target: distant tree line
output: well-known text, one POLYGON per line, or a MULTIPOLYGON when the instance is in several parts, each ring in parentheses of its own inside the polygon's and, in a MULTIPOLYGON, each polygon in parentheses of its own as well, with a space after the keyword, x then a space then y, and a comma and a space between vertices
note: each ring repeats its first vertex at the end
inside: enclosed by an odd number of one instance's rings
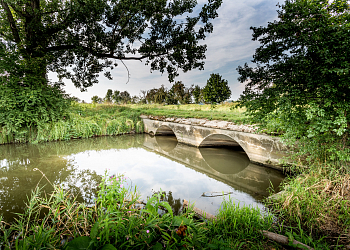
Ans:
POLYGON ((104 98, 101 98, 95 95, 91 99, 93 103, 135 104, 135 103, 146 104, 151 104, 153 103, 175 105, 173 104, 207 103, 216 104, 226 100, 231 96, 231 91, 228 85, 228 81, 223 79, 219 74, 211 74, 205 86, 201 89, 198 85, 187 87, 180 81, 175 82, 169 90, 163 85, 159 88, 155 88, 148 90, 141 90, 140 96, 132 96, 126 91, 121 92, 117 90, 108 89, 104 98))

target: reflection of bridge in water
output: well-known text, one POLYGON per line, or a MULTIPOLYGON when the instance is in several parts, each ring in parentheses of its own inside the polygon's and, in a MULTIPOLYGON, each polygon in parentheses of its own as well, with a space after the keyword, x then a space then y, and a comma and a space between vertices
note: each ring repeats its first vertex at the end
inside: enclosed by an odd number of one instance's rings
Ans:
POLYGON ((276 188, 284 178, 284 175, 278 170, 256 165, 250 162, 244 151, 236 151, 234 147, 228 148, 200 148, 188 146, 178 142, 175 136, 146 136, 143 145, 145 149, 150 150, 197 171, 203 173, 212 178, 222 182, 238 190, 244 191, 249 194, 253 194, 256 198, 261 199, 269 195, 268 190, 271 185, 276 188))

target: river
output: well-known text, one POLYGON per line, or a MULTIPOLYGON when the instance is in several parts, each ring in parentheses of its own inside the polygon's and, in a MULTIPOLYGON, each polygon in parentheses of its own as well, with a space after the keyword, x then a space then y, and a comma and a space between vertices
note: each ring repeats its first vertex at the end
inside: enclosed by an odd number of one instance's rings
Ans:
POLYGON ((14 213, 21 213, 25 207, 25 202, 37 185, 41 187, 43 194, 49 194, 53 189, 52 185, 59 185, 67 190, 79 200, 92 204, 103 175, 107 172, 108 175, 123 174, 127 177, 127 186, 136 188, 144 200, 155 192, 163 192, 176 214, 181 208, 183 199, 188 200, 197 207, 213 214, 217 213, 223 198, 229 195, 236 203, 264 208, 262 201, 269 194, 270 190, 278 191, 278 187, 284 176, 280 171, 252 164, 247 156, 241 148, 197 148, 177 143, 176 136, 152 136, 145 134, 126 135, 33 144, 9 144, 0 146, 0 214, 6 222, 14 219, 14 213))

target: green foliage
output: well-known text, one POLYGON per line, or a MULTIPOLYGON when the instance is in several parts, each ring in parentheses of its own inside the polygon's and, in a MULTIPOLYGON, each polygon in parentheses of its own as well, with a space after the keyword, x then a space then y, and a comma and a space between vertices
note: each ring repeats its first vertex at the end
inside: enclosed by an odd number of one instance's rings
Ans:
POLYGON ((70 109, 65 118, 56 122, 51 122, 41 123, 36 127, 26 127, 15 131, 7 129, 7 127, 3 127, 0 136, 0 144, 14 142, 36 142, 60 140, 69 140, 75 138, 87 138, 95 136, 108 135, 116 135, 134 132, 139 133, 143 132, 143 124, 140 119, 140 112, 124 107, 113 105, 102 105, 80 104, 74 104, 70 109))
POLYGON ((120 92, 119 97, 121 102, 125 104, 130 102, 131 101, 131 97, 129 93, 126 91, 122 91, 124 92, 120 92))
POLYGON ((18 132, 24 127, 30 126, 34 127, 44 123, 56 121, 61 119, 66 115, 66 111, 69 106, 71 101, 62 89, 62 85, 58 83, 54 84, 49 84, 40 77, 36 76, 42 74, 42 69, 36 65, 31 65, 31 73, 30 77, 25 74, 28 71, 27 66, 22 59, 16 59, 17 54, 10 54, 12 47, 7 47, 0 43, 0 125, 3 129, 0 133, 4 136, 10 136, 11 133, 18 132))
POLYGON ((96 95, 94 97, 93 95, 91 99, 93 104, 101 104, 102 102, 102 98, 101 98, 96 95))
MULTIPOLYGON (((273 210, 280 222, 288 226, 298 226, 300 232, 303 230, 316 238, 326 237, 332 235, 336 237, 343 234, 349 230, 350 224, 350 204, 349 193, 346 191, 350 182, 350 175, 344 171, 339 170, 328 164, 317 165, 310 166, 307 170, 303 170, 303 174, 296 177, 291 177, 286 180, 282 187, 282 192, 272 197, 272 199, 267 200, 269 207, 273 210)), ((339 244, 348 243, 349 238, 340 238, 339 244)))
POLYGON ((113 93, 112 89, 108 89, 105 97, 104 100, 105 103, 112 103, 113 93))
POLYGON ((191 103, 192 91, 192 87, 188 88, 186 88, 184 84, 180 81, 178 81, 174 83, 171 88, 168 92, 165 100, 167 104, 187 104, 191 103))
MULTIPOLYGON (((184 245, 190 249, 268 249, 271 243, 261 235, 261 230, 273 230, 274 217, 256 208, 240 206, 229 199, 223 201, 216 220, 203 222, 195 219, 191 207, 178 215, 174 215, 168 202, 163 200, 163 192, 159 192, 147 199, 145 205, 141 205, 138 201, 140 197, 136 188, 131 186, 131 181, 123 175, 115 175, 109 176, 107 169, 105 175, 100 184, 94 205, 90 206, 80 202, 70 193, 54 185, 53 194, 45 195, 37 188, 29 199, 24 213, 18 215, 18 219, 11 223, 7 223, 0 218, 0 237, 1 247, 8 249, 37 249, 56 248, 69 250, 80 249, 102 250, 115 249, 183 249, 184 245), (159 213, 159 209, 166 212, 159 213)), ((292 233, 291 237, 305 239, 300 229, 298 234, 292 233)), ((307 238, 309 244, 314 242, 311 238, 307 238)))
POLYGON ((157 103, 159 104, 164 103, 167 97, 167 89, 166 89, 163 84, 159 89, 155 88, 151 89, 144 93, 146 99, 148 103, 157 103))
MULTIPOLYGON (((228 200, 223 200, 218 216, 217 214, 217 219, 210 228, 211 231, 210 234, 215 235, 217 242, 234 242, 236 243, 236 247, 242 242, 249 245, 251 241, 256 241, 258 240, 263 241, 263 237, 260 230, 271 230, 273 222, 273 218, 272 214, 262 214, 260 209, 251 207, 241 206, 233 201, 230 197, 228 200)), ((231 245, 232 248, 235 245, 231 245)))
POLYGON ((194 103, 198 104, 201 100, 202 99, 201 94, 201 89, 197 84, 194 88, 192 93, 194 98, 194 103))
POLYGON ((120 91, 116 90, 113 92, 113 94, 112 98, 115 104, 119 103, 121 100, 120 95, 120 91))
POLYGON ((228 85, 228 84, 227 80, 222 79, 222 76, 218 74, 211 74, 209 79, 208 80, 206 85, 203 89, 202 94, 203 94, 203 98, 206 102, 214 104, 223 102, 229 98, 231 94, 231 91, 228 85))
POLYGON ((238 108, 232 111, 231 112, 231 107, 236 104, 229 103, 225 104, 216 105, 216 109, 212 109, 211 105, 198 105, 194 104, 184 105, 130 105, 129 107, 132 109, 139 110, 142 114, 146 115, 159 116, 182 118, 201 118, 211 120, 222 120, 229 121, 234 123, 239 124, 245 123, 246 124, 250 122, 248 117, 244 116, 244 108, 238 108))
POLYGON ((217 16, 217 9, 221 6, 222 0, 213 0, 203 6, 199 12, 198 16, 189 17, 184 21, 178 21, 182 16, 192 12, 197 5, 195 1, 188 0, 172 2, 147 0, 133 2, 131 5, 129 0, 114 1, 94 0, 81 1, 43 0, 38 4, 36 0, 20 1, 5 0, 1 2, 0 23, 1 45, 13 43, 15 52, 29 64, 33 60, 40 60, 40 66, 44 71, 49 70, 57 73, 60 79, 64 77, 72 80, 75 86, 84 89, 96 83, 99 73, 103 72, 107 78, 112 79, 110 71, 117 66, 116 60, 137 60, 146 59, 146 64, 150 65, 151 70, 158 70, 162 73, 166 70, 171 81, 178 75, 178 68, 188 71, 195 68, 203 69, 206 45, 198 45, 199 41, 204 40, 207 33, 213 32, 213 26, 209 21, 217 16))
POLYGON ((248 114, 258 122, 268 126, 273 121, 271 128, 275 127, 283 131, 285 140, 290 146, 298 143, 299 156, 307 156, 311 159, 323 162, 327 159, 333 161, 350 162, 349 134, 350 124, 348 115, 350 111, 350 76, 349 67, 350 50, 349 21, 350 15, 348 2, 344 0, 330 2, 315 0, 308 1, 297 0, 295 1, 286 1, 278 12, 279 20, 269 24, 265 27, 251 28, 253 32, 253 40, 258 40, 261 45, 253 56, 256 67, 250 67, 246 64, 238 69, 240 76, 239 81, 247 83, 243 94, 240 99, 242 105, 246 106, 248 114))

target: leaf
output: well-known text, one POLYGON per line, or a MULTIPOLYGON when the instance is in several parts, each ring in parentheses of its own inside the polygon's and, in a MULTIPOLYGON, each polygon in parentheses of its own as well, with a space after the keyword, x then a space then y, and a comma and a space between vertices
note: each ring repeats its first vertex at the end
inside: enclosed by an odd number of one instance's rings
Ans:
POLYGON ((172 218, 173 216, 173 212, 171 207, 168 202, 163 202, 165 201, 161 202, 160 201, 160 205, 166 208, 168 212, 171 216, 172 218))
POLYGON ((173 226, 179 227, 179 226, 187 224, 188 226, 191 222, 191 220, 185 217, 181 216, 175 216, 173 219, 173 226))
POLYGON ((98 231, 99 227, 99 222, 96 222, 92 228, 90 233, 90 237, 92 238, 96 238, 97 236, 98 231))
POLYGON ((163 248, 161 243, 157 242, 151 249, 156 250, 162 250, 163 248))
POLYGON ((90 237, 86 236, 82 236, 74 239, 70 242, 67 245, 65 249, 66 250, 92 250, 94 249, 92 245, 92 241, 90 237))
POLYGON ((103 246, 100 250, 117 250, 114 246, 110 244, 107 244, 103 246))

